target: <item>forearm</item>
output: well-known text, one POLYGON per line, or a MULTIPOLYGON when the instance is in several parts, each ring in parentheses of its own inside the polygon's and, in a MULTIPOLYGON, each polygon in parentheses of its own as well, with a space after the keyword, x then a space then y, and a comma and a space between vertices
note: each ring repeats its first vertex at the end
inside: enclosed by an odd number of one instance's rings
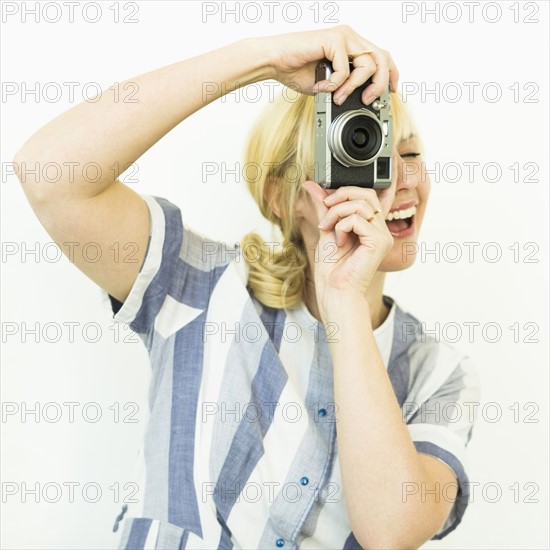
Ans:
POLYGON ((430 518, 432 504, 415 497, 403 499, 403 483, 416 483, 418 487, 431 485, 431 480, 421 461, 402 418, 402 413, 374 337, 367 301, 338 297, 337 306, 327 311, 327 319, 338 324, 337 342, 330 343, 334 370, 334 391, 337 408, 337 435, 343 487, 354 532, 366 548, 413 547, 421 544, 433 535, 435 529, 426 518, 430 518))
POLYGON ((110 91, 102 93, 98 102, 84 101, 52 120, 39 130, 20 148, 14 160, 19 165, 23 162, 29 163, 32 170, 35 164, 56 163, 62 172, 55 184, 38 181, 31 175, 21 181, 24 187, 38 197, 46 197, 52 194, 82 198, 92 197, 100 193, 117 178, 116 167, 122 172, 172 129, 202 107, 238 87, 272 77, 262 39, 251 38, 238 41, 222 48, 154 70, 120 83, 120 97, 116 103, 110 91), (81 168, 88 163, 98 163, 100 170, 99 182, 87 183, 81 168), (74 163, 72 180, 68 163, 74 163))

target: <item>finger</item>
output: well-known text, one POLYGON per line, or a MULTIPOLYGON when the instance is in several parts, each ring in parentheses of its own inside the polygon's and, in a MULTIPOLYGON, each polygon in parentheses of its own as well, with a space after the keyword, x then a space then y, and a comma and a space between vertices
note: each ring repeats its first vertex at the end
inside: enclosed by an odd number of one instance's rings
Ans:
POLYGON ((333 72, 330 77, 330 81, 336 84, 337 88, 341 86, 348 78, 350 74, 350 70, 349 61, 345 46, 342 42, 336 48, 333 59, 332 57, 333 72))
POLYGON ((344 102, 347 97, 357 88, 363 84, 373 73, 376 69, 375 62, 368 58, 371 61, 366 61, 365 65, 356 67, 352 71, 349 77, 333 96, 333 100, 339 105, 344 102))
POLYGON ((336 91, 338 87, 335 83, 330 80, 325 79, 317 82, 311 87, 312 93, 319 93, 328 92, 332 93, 336 91))
POLYGON ((396 65, 391 56, 388 53, 389 57, 389 78, 392 92, 397 92, 398 88, 399 72, 396 65))
POLYGON ((339 221, 336 225, 334 229, 336 237, 336 244, 340 247, 344 245, 350 233, 356 234, 359 238, 369 236, 367 235, 372 235, 375 230, 367 220, 357 214, 354 214, 339 221))
POLYGON ((306 190, 310 196, 314 205, 319 221, 325 216, 329 208, 324 204, 323 199, 329 196, 326 190, 321 187, 320 185, 313 181, 307 181, 303 183, 303 186, 306 190))
POLYGON ((345 201, 361 199, 362 200, 367 200, 374 209, 381 209, 380 201, 375 190, 370 188, 364 188, 356 186, 343 186, 335 190, 336 191, 322 200, 328 208, 345 201))
POLYGON ((339 188, 335 193, 329 195, 323 202, 331 208, 339 204, 344 204, 357 200, 365 201, 373 211, 369 215, 365 216, 365 220, 372 217, 371 223, 382 229, 386 227, 385 222, 385 217, 391 206, 391 204, 383 207, 375 190, 362 188, 355 186, 347 186, 339 188))
POLYGON ((311 89, 315 92, 334 92, 346 81, 350 74, 350 70, 349 61, 344 43, 342 42, 330 48, 325 48, 326 56, 332 63, 332 67, 333 71, 329 80, 322 80, 315 84, 311 89))
POLYGON ((356 213, 366 219, 372 218, 377 214, 373 214, 377 211, 365 200, 355 200, 344 202, 331 207, 321 221, 320 226, 323 230, 329 231, 339 220, 356 213))
POLYGON ((389 60, 385 52, 376 49, 370 54, 376 64, 376 69, 372 77, 372 81, 362 94, 362 99, 365 104, 371 103, 373 99, 380 96, 387 90, 389 79, 389 60))

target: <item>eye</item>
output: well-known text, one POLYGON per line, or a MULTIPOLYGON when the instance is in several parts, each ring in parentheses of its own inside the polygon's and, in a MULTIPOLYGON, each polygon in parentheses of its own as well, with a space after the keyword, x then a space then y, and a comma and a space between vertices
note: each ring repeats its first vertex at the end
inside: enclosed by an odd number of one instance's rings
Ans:
POLYGON ((410 152, 408 153, 401 154, 399 155, 403 158, 416 158, 420 156, 421 156, 421 154, 416 152, 410 152))

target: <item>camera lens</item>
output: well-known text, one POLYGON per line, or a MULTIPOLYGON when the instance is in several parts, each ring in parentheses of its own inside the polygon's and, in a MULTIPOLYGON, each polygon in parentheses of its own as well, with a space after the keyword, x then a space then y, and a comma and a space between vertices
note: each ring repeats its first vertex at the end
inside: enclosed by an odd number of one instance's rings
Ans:
POLYGON ((345 166, 364 166, 374 161, 381 151, 383 146, 383 137, 382 128, 378 119, 370 111, 361 109, 356 111, 348 111, 338 116, 329 127, 328 140, 329 146, 335 158, 345 166))
POLYGON ((359 148, 365 146, 368 140, 368 135, 365 131, 364 129, 357 129, 352 132, 352 141, 353 145, 359 148))
POLYGON ((354 159, 362 161, 372 159, 377 153, 382 143, 382 133, 380 130, 378 122, 370 117, 362 114, 352 118, 345 123, 341 131, 341 141, 343 148, 348 155, 354 159))

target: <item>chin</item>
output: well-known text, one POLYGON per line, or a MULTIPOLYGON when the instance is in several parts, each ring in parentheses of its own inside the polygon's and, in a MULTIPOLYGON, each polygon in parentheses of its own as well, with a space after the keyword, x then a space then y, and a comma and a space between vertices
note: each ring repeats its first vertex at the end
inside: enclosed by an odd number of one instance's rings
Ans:
POLYGON ((408 221, 408 225, 401 232, 396 234, 390 230, 394 240, 394 244, 392 248, 381 263, 379 269, 382 272, 392 272, 401 271, 410 267, 415 263, 419 247, 417 243, 418 236, 422 223, 423 215, 413 215, 408 221))
POLYGON ((381 264, 378 270, 382 272, 394 272, 406 269, 412 266, 416 260, 418 247, 416 241, 409 240, 405 241, 400 239, 396 239, 394 245, 381 264))

